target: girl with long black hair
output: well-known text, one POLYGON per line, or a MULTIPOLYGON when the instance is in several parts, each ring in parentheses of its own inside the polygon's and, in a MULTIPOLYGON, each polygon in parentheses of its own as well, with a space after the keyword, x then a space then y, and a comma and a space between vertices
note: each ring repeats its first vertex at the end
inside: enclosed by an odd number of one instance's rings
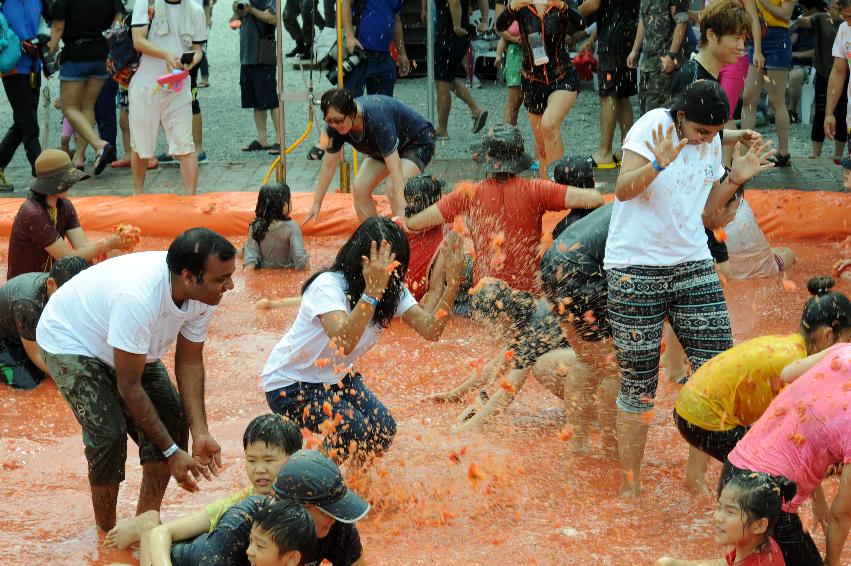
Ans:
POLYGON ((255 217, 249 225, 249 231, 243 251, 243 264, 245 269, 270 268, 281 268, 304 269, 308 267, 308 255, 305 249, 300 225, 289 217, 291 206, 291 194, 288 185, 276 182, 262 186, 259 192, 255 212, 255 217))

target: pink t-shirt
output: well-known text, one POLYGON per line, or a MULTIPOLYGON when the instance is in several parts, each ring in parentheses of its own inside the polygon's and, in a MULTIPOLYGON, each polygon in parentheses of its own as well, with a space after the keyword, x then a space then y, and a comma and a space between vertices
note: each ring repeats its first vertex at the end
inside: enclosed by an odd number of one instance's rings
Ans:
POLYGON ((773 538, 769 537, 769 544, 759 551, 750 555, 740 562, 736 563, 736 550, 735 548, 726 556, 727 566, 786 566, 786 563, 778 544, 773 538))
POLYGON ((851 464, 851 344, 838 344, 830 348, 821 362, 781 391, 762 416, 728 456, 729 462, 740 469, 784 476, 796 482, 797 493, 793 500, 783 505, 783 511, 795 513, 802 502, 808 498, 826 476, 829 467, 838 463, 851 464))

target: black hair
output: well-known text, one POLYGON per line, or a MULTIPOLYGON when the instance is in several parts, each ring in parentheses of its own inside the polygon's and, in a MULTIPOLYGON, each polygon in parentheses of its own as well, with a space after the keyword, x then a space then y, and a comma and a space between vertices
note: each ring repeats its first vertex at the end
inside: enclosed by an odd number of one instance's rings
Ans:
MULTIPOLYGON (((28 198, 36 202, 46 211, 48 211, 49 207, 46 200, 48 195, 44 195, 31 191, 28 198)), ((59 197, 56 203, 56 207, 57 215, 61 215, 65 206, 67 206, 66 197, 59 197)))
MULTIPOLYGON (((743 199, 744 195, 745 187, 747 183, 742 183, 731 196, 726 203, 727 205, 731 204, 734 200, 739 199, 743 199)), ((724 172, 720 180, 719 179, 719 184, 724 182, 730 173, 730 169, 724 166, 724 172)))
POLYGON ((827 326, 832 328, 835 336, 851 328, 851 301, 843 294, 837 291, 829 291, 835 284, 835 280, 829 276, 816 276, 810 278, 807 283, 807 288, 812 297, 805 303, 801 317, 800 332, 808 343, 820 327, 827 326))
POLYGON ((426 173, 422 173, 407 180, 404 189, 404 196, 406 203, 405 216, 410 217, 424 210, 438 201, 442 195, 443 182, 431 175, 426 173))
POLYGON ((383 239, 388 242, 399 264, 391 276, 386 288, 375 309, 372 322, 377 325, 387 328, 394 316, 404 288, 404 280, 407 273, 410 257, 409 243, 403 229, 391 220, 384 217, 371 217, 362 223, 339 251, 331 266, 313 274, 302 286, 302 295, 320 274, 327 272, 340 272, 345 279, 347 296, 352 309, 364 292, 366 284, 362 271, 362 257, 369 257, 371 243, 375 242, 379 247, 383 239))
POLYGON ((49 270, 48 277, 54 280, 58 289, 72 278, 83 270, 89 267, 88 261, 81 257, 70 255, 61 258, 53 262, 51 269, 49 270))
POLYGON ((851 0, 839 0, 839 6, 840 8, 851 7, 851 0))
POLYGON ((323 116, 327 115, 328 110, 332 107, 345 116, 349 116, 354 117, 357 111, 357 106, 351 92, 345 89, 330 89, 321 95, 320 106, 323 116))
POLYGON ((280 182, 263 185, 260 189, 255 209, 255 218, 251 221, 249 226, 251 237, 259 243, 264 239, 271 222, 278 220, 285 221, 290 219, 288 215, 283 213, 283 205, 291 205, 291 193, 288 185, 280 182))
POLYGON ((507 314, 514 328, 522 328, 533 315, 537 306, 534 296, 528 292, 514 290, 505 282, 501 280, 493 280, 474 290, 470 303, 471 309, 474 315, 489 320, 496 320, 500 313, 507 314))
POLYGON ((670 109, 670 113, 675 122, 677 122, 677 113, 681 111, 685 113, 685 118, 698 124, 709 126, 724 125, 729 119, 729 105, 728 98, 718 82, 704 79, 692 83, 674 97, 670 109))
POLYGON ((796 483, 783 476, 772 476, 767 473, 743 471, 730 478, 723 487, 736 489, 733 499, 740 508, 747 525, 764 518, 768 519, 768 526, 765 534, 766 538, 771 535, 780 515, 782 504, 791 501, 797 492, 796 483))
POLYGON ((279 556, 292 551, 297 551, 303 554, 311 549, 317 543, 316 531, 314 522, 308 511, 301 505, 291 500, 284 499, 274 501, 262 509, 255 515, 252 528, 256 528, 271 538, 277 547, 279 556))
POLYGON ((243 448, 247 449, 248 445, 257 442, 263 442, 269 447, 278 447, 288 456, 301 449, 303 445, 302 433, 297 425, 291 421, 273 413, 269 413, 254 418, 247 426, 243 436, 243 448))
POLYGON ((185 269, 194 275, 198 282, 202 282, 204 269, 208 258, 214 256, 223 261, 228 261, 235 257, 236 249, 226 238, 211 230, 201 227, 195 227, 187 230, 177 237, 169 246, 166 259, 167 266, 172 274, 179 275, 185 269))

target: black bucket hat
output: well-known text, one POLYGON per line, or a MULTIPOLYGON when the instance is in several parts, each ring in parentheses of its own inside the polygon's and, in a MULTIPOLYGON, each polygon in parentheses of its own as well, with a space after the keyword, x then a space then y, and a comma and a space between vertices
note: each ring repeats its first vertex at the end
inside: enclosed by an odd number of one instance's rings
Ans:
POLYGON ((472 159, 476 162, 482 164, 486 172, 493 173, 507 173, 516 174, 526 170, 531 166, 533 159, 525 151, 523 138, 519 128, 508 124, 500 124, 489 129, 485 135, 481 143, 471 146, 472 159))
POLYGON ((560 184, 573 186, 581 188, 594 188, 595 186, 592 162, 590 157, 570 156, 564 156, 548 165, 548 176, 554 181, 560 184))
POLYGON ((90 178, 90 176, 74 168, 67 153, 57 149, 47 149, 42 152, 36 160, 34 166, 36 174, 36 178, 30 186, 32 192, 46 196, 58 194, 68 190, 77 182, 90 178))
POLYGON ((293 500, 300 504, 312 504, 341 523, 355 523, 366 515, 370 508, 369 503, 347 488, 338 467, 326 455, 314 450, 302 449, 291 455, 279 471, 273 486, 274 491, 279 498, 293 500))
POLYGON ((422 173, 407 180, 404 189, 404 196, 406 204, 406 216, 411 216, 427 208, 438 201, 441 197, 445 182, 430 174, 426 173, 422 173))

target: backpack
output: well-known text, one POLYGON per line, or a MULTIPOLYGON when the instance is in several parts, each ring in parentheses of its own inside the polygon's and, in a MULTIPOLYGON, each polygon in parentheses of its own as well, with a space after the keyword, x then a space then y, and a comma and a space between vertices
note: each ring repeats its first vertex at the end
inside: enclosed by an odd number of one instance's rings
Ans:
MULTIPOLYGON (((0 12, 0 74, 8 73, 14 70, 21 56, 21 40, 12 29, 2 12, 0 12)), ((0 8, 2 8, 2 3, 0 3, 0 8)))
MULTIPOLYGON (((106 65, 108 71, 117 84, 125 88, 129 87, 130 81, 138 68, 141 55, 134 47, 131 27, 132 13, 125 16, 122 21, 113 23, 103 34, 107 41, 109 49, 106 65)), ((151 12, 152 0, 149 0, 149 27, 153 22, 154 16, 151 12)))

